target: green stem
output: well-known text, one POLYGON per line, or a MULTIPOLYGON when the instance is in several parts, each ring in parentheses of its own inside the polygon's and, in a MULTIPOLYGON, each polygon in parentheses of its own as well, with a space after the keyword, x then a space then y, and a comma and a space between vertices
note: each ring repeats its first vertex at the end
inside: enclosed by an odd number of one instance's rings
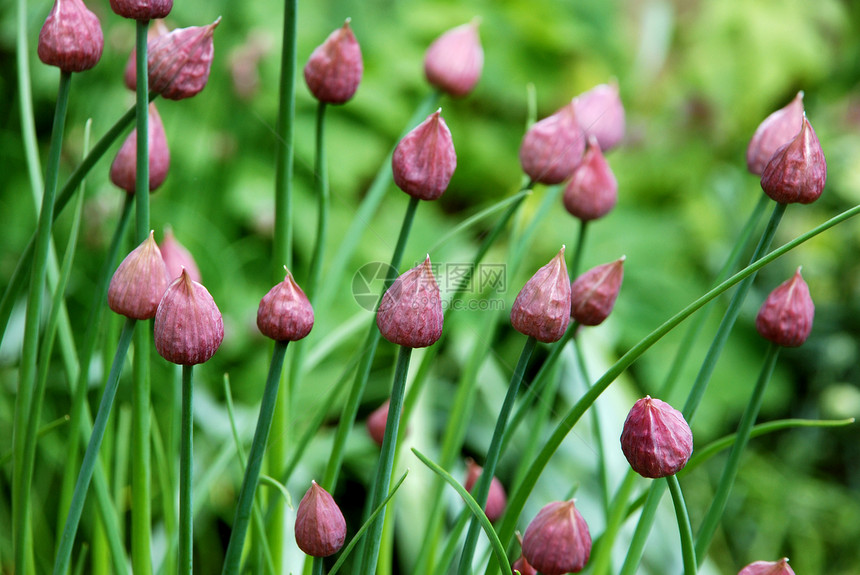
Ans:
POLYGON ((193 571, 193 503, 192 494, 193 472, 193 366, 184 365, 182 369, 182 409, 180 467, 180 484, 179 499, 180 503, 179 532, 179 568, 177 572, 182 575, 191 575, 193 571))
POLYGON ((136 25, 136 112, 136 178, 135 183, 136 217, 136 243, 141 243, 146 239, 150 231, 149 224, 149 128, 148 123, 149 109, 147 59, 147 39, 149 20, 137 20, 136 25))
MULTIPOLYGON (((482 508, 486 505, 490 484, 495 472, 496 465, 500 456, 502 440, 507 422, 515 401, 529 360, 536 345, 537 341, 533 336, 528 336, 511 379, 503 404, 499 414, 481 474, 473 490, 475 502, 482 508)), ((472 560, 481 526, 476 516, 472 521, 462 550, 458 573, 464 575, 471 572, 472 560)))
POLYGON ((127 319, 123 327, 111 369, 93 426, 93 430, 88 443, 76 484, 70 507, 63 531, 53 571, 53 575, 65 575, 69 567, 72 548, 86 498, 88 488, 97 462, 97 458, 117 389, 122 369, 136 322, 134 319, 127 319))
POLYGON ((241 556, 250 519, 256 490, 259 480, 261 467, 266 448, 277 398, 280 379, 288 341, 278 341, 275 345, 265 386, 255 433, 251 447, 239 497, 231 534, 222 571, 225 574, 238 574, 241 563, 241 556))
POLYGON ((743 415, 737 432, 737 436, 715 493, 697 534, 695 550, 699 562, 703 561, 707 553, 711 541, 721 520, 740 465, 740 460, 744 453, 761 406, 765 390, 775 367, 781 347, 771 342, 765 357, 764 365, 743 415))
MULTIPOLYGON (((349 395, 343 409, 336 433, 328 465, 325 472, 322 485, 329 493, 333 490, 337 480, 344 455, 346 441, 353 426, 358 409, 361 397, 366 386, 370 370, 381 335, 376 325, 375 316, 365 340, 364 351, 349 395)), ((391 259, 391 275, 386 279, 383 294, 394 280, 394 270, 399 268, 406 242, 412 225, 419 200, 411 197, 406 211, 397 244, 391 259)))
POLYGON ((25 491, 31 489, 24 481, 26 473, 23 462, 26 451, 26 436, 27 418, 30 412, 36 375, 40 323, 43 305, 47 268, 60 159, 71 80, 71 72, 61 72, 54 118, 49 156, 46 171, 44 193, 39 217, 35 247, 34 264, 26 310, 19 385, 16 397, 13 433, 14 457, 13 496, 13 538, 16 573, 26 573, 27 557, 32 554, 30 531, 30 510, 24 506, 28 504, 25 491))
POLYGON ((695 575, 697 571, 696 554, 694 549, 691 525, 687 509, 678 479, 675 475, 666 477, 670 493, 671 493, 678 523, 684 568, 685 575, 695 575))
MULTIPOLYGON (((408 371, 412 348, 404 346, 400 346, 396 364, 385 431, 376 473, 376 480, 373 490, 372 509, 381 503, 389 491, 397 443, 397 439, 405 391, 406 378, 408 371)), ((368 532, 368 544, 365 555, 363 573, 375 573, 377 564, 384 520, 387 509, 383 509, 379 516, 375 518, 368 532)))
POLYGON ((570 278, 576 279, 580 269, 587 232, 588 226, 588 220, 580 220, 579 232, 574 250, 571 257, 571 261, 569 271, 570 278))
POLYGON ((306 294, 312 302, 316 294, 320 279, 324 254, 329 215, 329 192, 325 140, 325 126, 326 106, 325 102, 319 102, 317 110, 316 125, 316 157, 314 173, 314 180, 318 203, 318 216, 317 235, 310 266, 306 294))
POLYGON ((279 93, 279 111, 276 125, 277 143, 275 174, 275 237, 274 246, 275 280, 280 281, 282 274, 282 265, 292 268, 292 187, 294 156, 294 131, 297 46, 297 0, 284 0, 284 12, 279 93))
MULTIPOLYGON (((594 440, 594 449, 596 450, 599 486, 604 513, 604 517, 608 518, 610 510, 609 479, 603 439, 601 429, 599 412, 596 404, 589 410, 591 418, 592 431, 594 440)), ((590 378, 582 349, 578 339, 574 337, 573 344, 575 354, 584 383, 587 388, 591 386, 591 378, 590 378)), ((575 332, 579 326, 575 323, 569 327, 569 331, 575 332)))
POLYGON ((319 557, 314 557, 312 565, 312 575, 323 575, 324 571, 324 567, 323 558, 319 557))
POLYGON ((610 566, 612 555, 612 547, 616 537, 627 516, 627 507, 626 503, 630 496, 636 483, 637 474, 633 472, 626 474, 611 504, 605 529, 599 540, 595 544, 590 562, 593 575, 603 575, 611 571, 610 566))

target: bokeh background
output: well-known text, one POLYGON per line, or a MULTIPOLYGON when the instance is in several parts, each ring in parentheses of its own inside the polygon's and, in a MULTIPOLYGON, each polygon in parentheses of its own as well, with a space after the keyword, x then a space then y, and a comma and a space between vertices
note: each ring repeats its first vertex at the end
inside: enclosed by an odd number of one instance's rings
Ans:
MULTIPOLYGON (((590 227, 584 268, 627 255, 625 280, 615 312, 604 326, 588 331, 585 346, 592 373, 597 374, 645 335, 708 288, 761 192, 757 178, 746 172, 745 146, 760 120, 804 90, 806 109, 828 159, 828 182, 821 200, 810 206, 790 206, 774 242, 778 246, 860 201, 860 4, 850 0, 511 0, 299 1, 299 65, 348 16, 363 51, 366 74, 353 101, 329 110, 328 129, 332 215, 327 246, 330 260, 367 188, 415 108, 429 91, 422 74, 423 52, 444 30, 479 17, 486 62, 481 82, 469 97, 440 103, 458 149, 458 167, 448 191, 437 203, 421 206, 404 262, 418 261, 443 233, 476 211, 515 193, 522 179, 516 153, 527 121, 530 89, 541 118, 596 84, 617 80, 627 113, 627 139, 607 157, 620 183, 618 208, 590 227)), ((269 357, 269 347, 254 326, 256 307, 283 262, 272 262, 274 163, 282 5, 271 0, 244 2, 179 0, 166 22, 170 28, 204 24, 223 17, 215 33, 215 58, 208 87, 191 101, 158 101, 173 158, 168 180, 152 198, 152 224, 159 239, 168 224, 195 256, 205 282, 225 316, 227 336, 223 348, 199 374, 196 446, 201 473, 212 470, 197 518, 197 538, 208 545, 197 561, 201 573, 216 572, 225 546, 241 472, 236 461, 220 454, 232 443, 226 423, 222 374, 229 373, 242 427, 250 437, 269 357)), ((802 348, 783 351, 759 419, 855 417, 860 411, 860 227, 851 219, 761 270, 693 425, 697 446, 735 430, 767 348, 752 324, 765 295, 801 265, 817 308, 812 336, 802 348)), ((797 574, 853 574, 860 563, 860 436, 855 425, 837 429, 784 431, 752 441, 704 573, 734 573, 753 560, 788 556, 797 574)), ((336 296, 326 309, 318 309, 308 374, 296 400, 300 415, 312 409, 322 390, 335 384, 370 319, 351 294, 352 273, 366 263, 388 260, 408 197, 391 186, 342 277, 323 279, 336 296)), ((15 57, 16 4, 0 2, 0 286, 4 287, 36 222, 23 152, 15 57)), ((121 77, 134 39, 134 25, 111 13, 107 0, 89 1, 105 31, 105 54, 96 69, 74 77, 60 181, 81 157, 84 122, 92 117, 94 135, 100 135, 134 102, 121 77)), ((83 237, 67 296, 72 326, 81 326, 123 195, 107 180, 110 156, 99 162, 87 181, 83 237)), ((451 326, 411 425, 412 441, 432 454, 445 424, 454 387, 479 332, 480 313, 462 312, 451 326)), ((615 440, 632 401, 658 388, 674 355, 682 328, 649 351, 599 402, 614 483, 626 468, 615 440)), ((587 422, 582 422, 557 454, 523 516, 526 523, 546 500, 562 498, 574 488, 586 518, 597 515, 594 445, 587 422)), ((315 103, 299 77, 296 125, 294 273, 304 279, 316 231, 312 178, 315 103)), ((463 455, 483 451, 522 340, 500 316, 492 353, 479 372, 481 389, 463 455)), ((58 74, 35 57, 35 39, 52 3, 32 0, 25 5, 35 120, 43 159, 49 139, 58 74)), ((547 216, 519 269, 507 269, 507 306, 526 279, 564 244, 573 245, 579 226, 557 202, 547 216)), ((337 493, 354 527, 376 456, 360 424, 349 443, 346 472, 337 493)), ((53 542, 51 499, 63 457, 64 433, 44 437, 34 486, 46 511, 35 531, 53 542)), ((9 450, 20 329, 11 327, 0 351, 0 451, 9 450)), ((663 512, 639 573, 680 572, 675 518, 663 512)), ((695 528, 722 470, 724 453, 682 481, 695 528)), ((336 404, 290 485, 294 500, 324 465, 339 409, 336 404)), ((390 383, 394 346, 382 345, 359 420, 384 400, 390 383)), ((690 357, 671 403, 681 405, 726 303, 721 299, 690 357)), ((550 190, 539 188, 527 200, 508 237, 491 252, 487 261, 502 263, 550 190)), ((437 262, 468 261, 492 218, 438 248, 437 262)), ((400 464, 414 469, 402 493, 404 515, 421 518, 420 495, 430 473, 409 455, 400 464)), ((58 359, 49 386, 45 421, 66 413, 69 397, 58 359)), ((402 520, 397 531, 396 562, 406 574, 422 531, 402 520)), ((155 417, 176 391, 174 373, 164 364, 154 371, 155 417)), ((563 413, 583 390, 569 357, 554 413, 563 413)), ((0 468, 0 517, 9 517, 10 463, 0 468)), ((516 441, 500 464, 499 477, 508 481, 518 458, 516 441)), ((118 419, 128 410, 130 390, 120 387, 118 419)), ((0 559, 10 557, 11 537, 0 534, 0 559)), ((64 238, 70 225, 67 214, 58 221, 56 238, 64 238)), ((102 373, 95 369, 91 398, 96 402, 102 373)), ((12 319, 21 326, 22 305, 12 319)))

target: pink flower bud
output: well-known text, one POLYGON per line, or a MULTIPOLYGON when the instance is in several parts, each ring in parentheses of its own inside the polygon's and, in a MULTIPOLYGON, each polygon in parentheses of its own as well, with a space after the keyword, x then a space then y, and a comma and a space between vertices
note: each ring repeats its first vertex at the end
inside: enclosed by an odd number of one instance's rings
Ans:
POLYGON ((663 401, 646 396, 635 403, 625 421, 620 441, 623 453, 634 471, 647 478, 659 478, 675 474, 685 466, 693 451, 693 439, 691 430, 681 413, 663 401))
POLYGON ((826 161, 818 139, 810 123, 804 114, 801 131, 790 141, 778 148, 764 169, 761 179, 761 187, 770 198, 779 203, 811 203, 820 197, 826 181, 826 161))
POLYGON ((587 135, 595 137, 601 150, 606 152, 618 145, 624 137, 625 131, 625 111, 619 96, 618 84, 614 82, 610 84, 601 84, 574 98, 573 103, 579 125, 587 135))
MULTIPOLYGON (((132 91, 136 91, 136 48, 133 48, 126 65, 123 79, 126 86, 132 91)), ((167 35, 169 31, 163 20, 153 20, 148 28, 147 35, 148 43, 153 41, 157 37, 167 35)))
POLYGON ((576 167, 571 178, 564 191, 563 202, 566 209, 574 216, 584 221, 588 221, 602 217, 612 210, 617 201, 618 183, 594 136, 590 136, 588 146, 580 164, 576 167))
MULTIPOLYGON (((486 504, 484 510, 487 517, 492 523, 501 517, 505 509, 507 501, 505 489, 500 481, 494 476, 491 481, 486 504)), ((483 468, 476 463, 470 458, 467 463, 467 476, 464 486, 470 493, 483 472, 483 468)))
POLYGON ((398 144, 393 152, 392 161, 393 178, 398 187, 411 196, 424 200, 436 200, 445 192, 458 163, 450 131, 441 115, 441 108, 431 115, 406 135, 398 144))
POLYGON ((757 561, 748 565, 741 570, 737 575, 795 575, 794 571, 788 564, 788 558, 783 558, 778 561, 773 562, 767 561, 757 561))
POLYGON ((37 49, 39 59, 45 64, 55 66, 66 72, 81 72, 96 66, 102 54, 104 42, 102 30, 97 16, 86 8, 82 0, 56 0, 40 32, 37 49))
POLYGON ((522 543, 522 555, 534 569, 543 575, 560 575, 579 572, 583 569, 589 559, 592 543, 588 527, 572 500, 549 503, 543 507, 527 528, 522 543))
POLYGON ((167 269, 168 275, 170 281, 179 277, 184 268, 192 280, 201 283, 201 276, 199 270, 191 254, 175 237, 170 226, 165 228, 163 239, 159 247, 165 264, 167 269))
POLYGON ((534 182, 552 185, 560 183, 569 178, 580 162, 585 148, 585 139, 583 131, 578 122, 573 103, 570 103, 555 113, 533 124, 525 134, 519 152, 519 157, 523 170, 534 182))
POLYGON ((425 55, 424 64, 425 75, 429 83, 440 90, 456 97, 463 97, 470 93, 480 78, 483 66, 484 56, 478 33, 478 19, 449 30, 436 39, 428 48, 425 55))
MULTIPOLYGON (((162 121, 154 103, 150 103, 149 107, 148 128, 149 164, 149 192, 156 190, 166 179, 170 164, 170 153, 167 142, 165 130, 162 121)), ((110 180, 118 187, 133 195, 136 191, 137 157, 137 132, 135 128, 128 136, 119 150, 110 168, 110 180)))
POLYGON ((163 358, 171 362, 182 365, 194 365, 208 361, 218 349, 223 340, 224 333, 222 316, 212 297, 204 286, 190 279, 188 273, 183 270, 182 274, 168 286, 158 306, 154 324, 154 336, 156 349, 163 358))
POLYGON ((525 558, 521 556, 513 563, 512 568, 512 572, 518 572, 522 575, 539 575, 536 569, 528 563, 525 558))
POLYGON ((378 446, 382 445, 387 424, 387 419, 389 410, 390 400, 387 400, 370 414, 366 422, 367 429, 369 434, 373 440, 378 446))
POLYGON ((346 535, 346 523, 342 513, 330 494, 313 480, 312 484, 300 502, 296 512, 295 535, 298 546, 304 553, 314 557, 324 557, 332 555, 341 549, 344 543, 346 535))
POLYGON ((349 25, 350 20, 348 18, 342 27, 331 33, 324 42, 313 51, 304 69, 304 77, 311 92, 318 101, 333 104, 343 104, 353 97, 362 78, 363 64, 360 47, 349 25))
POLYGON ((176 29, 165 35, 157 37, 148 43, 148 69, 150 90, 168 99, 178 100, 194 96, 204 88, 208 80, 214 52, 213 34, 220 21, 220 17, 208 26, 176 29))
POLYGON ((798 268, 792 278, 786 281, 773 290, 762 305, 756 318, 756 328, 760 335, 766 339, 784 347, 796 347, 802 345, 810 335, 814 316, 814 305, 810 295, 808 286, 801 276, 801 269, 798 268))
POLYGON ((761 175, 765 167, 779 147, 791 141, 801 129, 804 112, 803 99, 804 93, 800 91, 793 100, 784 107, 770 114, 757 128, 749 144, 747 151, 747 165, 750 172, 757 175, 761 175))
POLYGON ((285 279, 270 290, 262 299, 258 308, 257 319, 258 329, 266 336, 277 341, 296 341, 302 339, 308 335, 314 325, 314 313, 311 304, 303 291, 296 283, 291 273, 287 270, 285 279))
POLYGON ((147 21, 166 17, 170 12, 173 6, 173 0, 110 0, 111 9, 118 15, 123 17, 140 21, 147 21))
POLYGON ((154 231, 123 260, 112 277, 108 292, 108 306, 115 312, 130 318, 143 320, 155 317, 158 306, 169 282, 167 271, 160 251, 154 239, 154 231))
POLYGON ((429 347, 441 337, 443 325, 443 316, 439 289, 432 272, 429 254, 424 262, 402 274, 383 295, 377 314, 377 325, 384 338, 393 343, 413 348, 429 347))
POLYGON ((564 245, 557 255, 547 264, 540 268, 524 286, 515 299, 511 312, 511 323, 516 330, 526 335, 534 337, 541 342, 550 343, 560 340, 569 325, 571 296, 570 285, 564 255, 564 245))
POLYGON ((611 312, 619 292, 623 277, 623 263, 626 258, 622 257, 615 261, 590 269, 571 283, 571 317, 581 325, 596 326, 603 322, 611 312))

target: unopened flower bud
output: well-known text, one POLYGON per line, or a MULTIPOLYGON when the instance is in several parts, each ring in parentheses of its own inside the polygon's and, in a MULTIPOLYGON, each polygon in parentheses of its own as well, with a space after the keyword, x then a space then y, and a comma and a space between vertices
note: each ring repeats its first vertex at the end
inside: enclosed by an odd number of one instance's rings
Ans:
POLYGON ((204 88, 208 80, 214 53, 213 34, 220 21, 220 17, 209 26, 176 29, 165 35, 157 37, 148 43, 148 69, 150 90, 168 99, 178 100, 194 96, 204 88))
POLYGON ((560 575, 579 572, 584 568, 590 556, 592 541, 586 522, 572 501, 551 502, 542 508, 526 529, 522 544, 522 555, 534 569, 543 575, 560 575))
POLYGON ((581 275, 571 283, 571 317, 581 325, 596 326, 603 322, 611 312, 618 295, 623 278, 623 263, 626 258, 622 257, 615 261, 592 268, 581 275))
POLYGON ((569 178, 580 162, 585 148, 585 139, 583 131, 578 122, 573 103, 570 103, 555 113, 533 124, 525 134, 519 152, 519 158, 524 172, 535 182, 551 185, 560 183, 569 178))
POLYGON ((143 320, 155 317, 158 306, 169 282, 168 274, 160 251, 154 239, 154 231, 123 260, 112 277, 108 292, 108 304, 111 310, 129 318, 143 320))
POLYGON ((168 287, 158 306, 154 324, 154 336, 156 349, 163 358, 176 364, 190 366, 208 361, 219 348, 224 336, 223 323, 221 313, 207 289, 199 283, 192 280, 184 270, 180 277, 173 281, 168 287))
POLYGON ((478 20, 468 23, 449 30, 436 39, 428 48, 425 54, 424 69, 428 82, 438 89, 455 97, 463 97, 470 93, 480 78, 483 66, 484 56, 478 33, 478 20))
POLYGON ((140 21, 147 21, 166 17, 170 12, 173 6, 173 0, 110 0, 111 9, 118 15, 123 17, 140 21))
POLYGON ((826 179, 826 161, 818 139, 812 126, 804 114, 800 131, 792 140, 778 148, 764 169, 761 179, 761 187, 770 198, 779 203, 797 203, 808 204, 819 198, 823 190, 826 179))
POLYGON ((53 7, 40 31, 37 49, 39 59, 45 64, 55 66, 66 72, 81 72, 96 66, 102 54, 104 42, 102 30, 97 16, 88 9, 81 0, 55 0, 53 7))
POLYGON ((534 567, 529 564, 525 557, 522 556, 513 563, 512 568, 512 572, 515 573, 517 572, 521 575, 538 575, 537 571, 534 567))
POLYGON ((784 107, 772 113, 763 120, 756 130, 748 146, 746 157, 749 171, 754 174, 761 175, 765 167, 779 147, 791 141, 798 133, 801 127, 804 113, 803 98, 804 93, 800 91, 791 102, 784 107))
POLYGON ((272 288, 262 299, 258 308, 257 319, 258 329, 266 336, 277 341, 296 341, 302 339, 308 335, 314 325, 314 314, 313 309, 306 295, 294 280, 292 275, 288 270, 285 279, 272 288))
POLYGON ((691 429, 681 413, 663 401, 646 396, 635 403, 625 421, 620 441, 623 453, 634 471, 647 478, 660 478, 675 474, 684 467, 692 454, 693 440, 691 429))
POLYGON ((595 137, 601 150, 605 153, 618 145, 624 137, 626 125, 624 108, 619 96, 618 84, 614 82, 610 84, 600 84, 574 98, 573 103, 579 125, 587 135, 595 137))
POLYGON ((756 328, 760 335, 766 339, 784 347, 796 347, 802 345, 811 333, 814 315, 814 304, 811 298, 808 286, 800 274, 802 269, 798 268, 792 278, 786 281, 771 292, 761 307, 756 318, 756 328))
POLYGON ((580 164, 575 168, 571 178, 564 191, 563 202, 566 209, 574 216, 584 221, 588 221, 602 217, 612 210, 617 202, 618 183, 610 167, 603 154, 595 136, 590 136, 588 146, 580 164))
POLYGON ((304 69, 304 76, 309 89, 315 98, 321 102, 333 104, 343 104, 352 98, 356 91, 362 78, 363 64, 360 47, 349 25, 349 18, 343 26, 331 33, 324 42, 313 51, 304 69))
POLYGON ((441 337, 443 325, 443 316, 439 288, 433 275, 429 255, 424 262, 406 272, 397 278, 383 296, 377 314, 377 325, 384 338, 393 343, 413 348, 429 347, 441 337))
MULTIPOLYGON (((484 507, 484 511, 488 519, 493 522, 500 518, 506 508, 507 499, 505 490, 498 477, 492 476, 486 504, 484 507)), ((473 488, 482 474, 483 468, 470 458, 467 464, 467 475, 464 486, 467 491, 471 492, 473 488)))
MULTIPOLYGON (((149 171, 149 184, 148 188, 150 192, 156 190, 166 179, 170 164, 170 153, 163 124, 154 103, 149 104, 148 125, 149 171)), ((128 136, 119 150, 111 166, 109 176, 113 184, 130 194, 134 194, 136 190, 137 175, 137 132, 136 127, 128 136)))
MULTIPOLYGON (((129 56, 124 73, 123 79, 126 87, 133 91, 136 91, 136 48, 133 48, 129 56)), ((153 41, 155 38, 166 35, 169 31, 163 20, 153 20, 148 28, 147 33, 148 43, 153 41)))
POLYGON ((179 277, 184 269, 192 280, 201 283, 201 276, 199 270, 191 254, 175 237, 170 226, 165 228, 163 240, 159 246, 165 264, 167 269, 169 280, 171 281, 179 277))
POLYGON ((370 414, 366 422, 368 432, 372 439, 378 446, 382 445, 387 422, 390 400, 387 400, 370 414))
POLYGON ((778 561, 773 562, 769 561, 757 561, 748 565, 741 570, 737 575, 796 575, 793 570, 788 564, 788 558, 783 558, 778 561))
POLYGON ((398 187, 411 196, 424 200, 437 200, 445 191, 457 166, 457 159, 450 131, 441 115, 441 109, 435 112, 407 134, 398 144, 393 152, 392 161, 393 179, 398 187))
POLYGON ((343 515, 331 495, 313 480, 312 485, 304 495, 297 508, 295 526, 295 537, 299 548, 308 555, 315 557, 324 557, 332 555, 341 549, 344 543, 346 535, 346 523, 343 515))
POLYGON ((539 341, 547 343, 558 341, 567 329, 570 319, 571 290, 564 255, 564 245, 557 255, 548 263, 539 269, 527 282, 517 296, 511 309, 511 323, 516 330, 526 335, 534 337, 539 341))

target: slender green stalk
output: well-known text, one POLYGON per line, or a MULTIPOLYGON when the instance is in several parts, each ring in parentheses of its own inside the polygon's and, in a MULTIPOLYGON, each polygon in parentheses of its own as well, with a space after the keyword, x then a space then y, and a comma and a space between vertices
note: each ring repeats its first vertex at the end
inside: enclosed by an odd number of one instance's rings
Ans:
POLYGON ((76 484, 72 501, 64 527, 53 570, 53 575, 65 575, 69 567, 72 548, 86 498, 88 488, 97 462, 97 458, 117 389, 122 369, 136 322, 134 319, 127 319, 123 327, 111 369, 93 426, 93 430, 88 443, 76 484))
POLYGON ((630 496, 636 483, 638 476, 635 472, 626 474, 611 504, 605 529, 599 540, 595 542, 590 561, 591 571, 594 575, 603 575, 611 571, 610 565, 612 556, 612 547, 618 532, 627 516, 627 507, 626 503, 630 496))
POLYGON ((13 489, 13 542, 16 573, 26 573, 28 559, 32 554, 30 510, 24 507, 26 500, 24 492, 31 487, 25 483, 26 471, 24 461, 26 450, 26 436, 27 418, 30 412, 36 376, 40 321, 42 312, 55 199, 57 186, 59 165, 71 80, 71 72, 61 72, 48 161, 46 169, 45 188, 38 222, 33 269, 26 312, 19 384, 16 396, 13 432, 14 460, 13 489))
POLYGON ((323 558, 319 557, 314 557, 312 564, 312 575, 323 575, 324 569, 323 558))
MULTIPOLYGON (((346 441, 353 426, 358 409, 369 375, 370 370, 381 335, 376 325, 375 316, 365 340, 364 351, 351 390, 343 409, 336 433, 329 462, 324 475, 322 486, 328 491, 332 491, 336 483, 344 455, 346 441)), ((397 244, 393 253, 391 263, 391 274, 385 282, 385 291, 395 279, 393 270, 399 268, 405 246, 417 208, 419 200, 411 197, 406 211, 397 244)))
POLYGON ((685 575, 694 575, 697 571, 696 554, 694 548, 692 532, 689 516, 680 485, 678 479, 674 474, 666 478, 670 493, 671 493, 678 523, 684 568, 685 575))
MULTIPOLYGON (((37 438, 40 439, 68 423, 69 423, 70 419, 69 415, 63 415, 40 427, 37 432, 37 438)), ((0 467, 5 466, 8 462, 12 460, 13 455, 13 451, 10 449, 0 455, 0 467)))
POLYGON ((326 102, 319 102, 317 110, 316 123, 316 146, 314 176, 314 182, 317 196, 318 206, 317 236, 311 261, 306 292, 309 299, 313 302, 319 284, 324 256, 326 235, 328 227, 329 211, 329 191, 325 139, 326 102))
POLYGON ((288 342, 280 341, 275 343, 273 354, 265 386, 255 433, 251 447, 234 518, 232 530, 222 571, 225 574, 237 574, 240 568, 242 551, 251 515, 254 498, 259 479, 261 467, 268 439, 277 398, 280 379, 288 342))
MULTIPOLYGON (((536 345, 537 341, 533 336, 528 336, 511 379, 503 404, 499 414, 481 474, 473 489, 474 499, 482 509, 486 504, 490 486, 501 451, 502 440, 507 422, 514 405, 528 362, 536 345)), ((471 572, 472 566, 472 561, 480 528, 480 523, 477 516, 472 521, 462 550, 458 573, 464 575, 471 572)))
POLYGON ((181 575, 192 575, 193 569, 193 500, 192 495, 193 473, 193 366, 184 365, 182 369, 182 409, 179 500, 180 504, 179 529, 179 568, 177 572, 181 575))
POLYGON ((765 361, 757 382, 741 420, 735 441, 715 493, 696 536, 695 552, 699 562, 703 561, 706 555, 711 541, 722 518, 723 513, 740 466, 740 462, 750 438, 752 429, 761 407, 763 396, 776 364, 781 347, 771 342, 765 357, 765 361))
MULTIPOLYGON (((599 412, 596 402, 589 410, 591 419, 591 423, 594 442, 594 449, 596 450, 599 486, 604 513, 604 517, 608 518, 610 510, 610 493, 608 472, 599 412)), ((574 338, 573 343, 575 354, 584 383, 587 388, 591 386, 591 380, 579 340, 580 339, 574 338)), ((569 327, 570 330, 575 332, 579 325, 574 324, 569 327)))
POLYGON ((449 573, 455 560, 460 538, 469 523, 472 516, 468 508, 464 508, 461 512, 453 527, 450 530, 448 534, 448 541, 440 554, 437 563, 438 573, 449 573))
MULTIPOLYGON (((373 487, 372 507, 379 505, 389 490, 393 469, 399 426, 405 392, 405 387, 412 348, 404 346, 400 346, 395 370, 385 431, 376 473, 376 481, 373 487)), ((375 573, 377 564, 383 525, 386 509, 383 509, 379 516, 373 522, 369 530, 369 537, 364 560, 364 570, 358 573, 375 573)))
POLYGON ((580 220, 579 232, 575 246, 571 258, 569 269, 570 278, 576 279, 580 269, 585 243, 588 228, 588 220, 580 220))

